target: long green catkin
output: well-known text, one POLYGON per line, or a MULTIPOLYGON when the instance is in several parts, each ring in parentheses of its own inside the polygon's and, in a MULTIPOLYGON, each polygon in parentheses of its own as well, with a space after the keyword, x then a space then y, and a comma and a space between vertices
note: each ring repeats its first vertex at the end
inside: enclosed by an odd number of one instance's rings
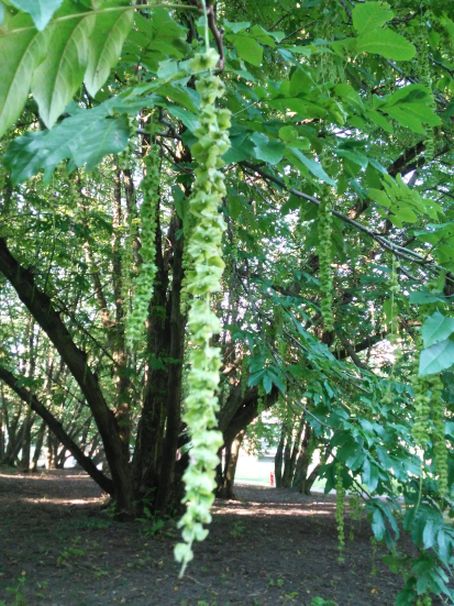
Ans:
POLYGON ((196 165, 192 196, 189 203, 189 219, 191 226, 188 235, 185 286, 188 297, 188 356, 189 368, 183 418, 190 437, 190 462, 184 474, 185 494, 183 500, 186 510, 179 523, 182 533, 183 542, 177 544, 174 551, 175 559, 182 564, 180 578, 193 557, 193 541, 203 541, 209 532, 203 526, 211 522, 210 508, 214 501, 215 479, 215 469, 219 462, 217 453, 222 444, 222 434, 216 429, 218 404, 216 393, 220 376, 220 350, 211 345, 212 337, 220 331, 220 321, 210 307, 212 294, 220 291, 224 263, 222 257, 222 241, 225 223, 218 209, 226 192, 223 174, 220 170, 224 163, 222 157, 229 147, 228 130, 230 126, 230 114, 228 110, 216 108, 215 101, 223 95, 224 86, 220 78, 211 74, 219 59, 218 54, 211 48, 204 53, 195 57, 190 64, 193 73, 203 73, 196 82, 196 89, 201 98, 200 115, 200 125, 195 132, 197 140, 190 150, 196 165))

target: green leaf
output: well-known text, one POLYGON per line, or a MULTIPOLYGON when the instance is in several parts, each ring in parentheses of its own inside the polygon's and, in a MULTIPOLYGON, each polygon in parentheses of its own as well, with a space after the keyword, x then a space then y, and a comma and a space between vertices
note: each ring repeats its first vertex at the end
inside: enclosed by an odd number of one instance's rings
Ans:
POLYGON ((289 94, 293 97, 297 97, 301 93, 308 94, 310 90, 314 88, 314 83, 311 77, 310 73, 307 69, 297 68, 293 73, 290 79, 289 88, 289 94))
POLYGON ((423 536, 423 543, 424 549, 428 549, 432 547, 434 543, 435 539, 435 533, 434 524, 433 520, 429 519, 426 523, 424 527, 423 536))
POLYGON ((260 66, 263 59, 263 47, 248 34, 236 34, 230 36, 231 39, 240 57, 247 62, 256 66, 260 66))
POLYGON ((189 111, 182 107, 176 105, 163 103, 167 108, 170 114, 171 114, 183 123, 184 125, 189 131, 194 132, 200 125, 198 117, 193 113, 189 111))
POLYGON ((394 14, 387 3, 371 2, 356 5, 352 12, 353 26, 359 34, 366 33, 372 30, 380 27, 393 18, 394 14))
POLYGON ((280 162, 283 156, 286 147, 281 143, 277 141, 270 141, 267 136, 261 133, 255 133, 251 138, 255 145, 254 152, 256 158, 270 164, 274 165, 280 162))
POLYGON ((414 291, 410 293, 409 298, 409 303, 416 305, 423 305, 432 303, 441 302, 445 303, 446 299, 442 292, 433 292, 422 290, 420 291, 414 291))
POLYGON ((74 115, 68 118, 50 130, 27 134, 14 140, 10 146, 5 157, 5 163, 10 169, 13 182, 21 182, 43 170, 47 179, 59 163, 67 158, 70 162, 70 168, 85 166, 92 169, 105 155, 112 153, 118 153, 126 147, 129 139, 129 124, 126 116, 112 117, 99 115, 98 107, 93 110, 80 110, 74 115))
POLYGON ((313 118, 323 118, 327 116, 327 111, 323 104, 298 97, 280 97, 268 101, 268 105, 272 108, 284 111, 289 110, 300 114, 303 119, 313 118))
POLYGON ((382 100, 386 106, 404 103, 411 104, 425 102, 431 102, 432 100, 430 89, 420 84, 411 84, 406 86, 399 88, 391 94, 386 96, 382 100))
POLYGON ((420 119, 409 112, 406 106, 401 107, 393 106, 386 109, 387 114, 395 120, 401 125, 419 134, 425 135, 425 130, 420 119))
POLYGON ((230 217, 235 220, 239 218, 242 212, 243 208, 247 206, 247 202, 244 196, 234 194, 229 192, 227 200, 228 204, 228 212, 230 217))
POLYGON ((376 507, 373 512, 372 519, 372 529, 375 537, 379 542, 383 539, 385 532, 386 528, 384 518, 381 510, 376 507))
POLYGON ((454 341, 450 339, 447 339, 421 351, 420 357, 419 374, 422 376, 438 373, 451 367, 454 363, 454 341))
POLYGON ((273 383, 273 379, 271 375, 265 372, 262 382, 263 388, 266 394, 268 394, 271 392, 273 383))
POLYGON ((49 29, 51 33, 49 44, 50 51, 34 73, 32 84, 32 93, 38 104, 40 116, 47 127, 51 127, 62 113, 82 82, 87 63, 89 47, 89 37, 96 18, 92 15, 81 14, 70 19, 52 24, 49 29))
POLYGON ((46 36, 38 32, 32 27, 27 27, 32 23, 28 16, 19 15, 10 20, 11 30, 20 30, 16 33, 12 31, 7 31, 0 36, 0 56, 8 59, 2 62, 0 85, 0 137, 16 121, 20 114, 27 98, 30 88, 33 72, 38 61, 44 57, 46 48, 46 36))
POLYGON ((437 311, 425 320, 422 330, 421 330, 425 349, 448 338, 452 334, 454 333, 454 318, 445 317, 444 315, 437 311))
POLYGON ((316 177, 320 180, 330 185, 335 186, 336 182, 326 173, 321 164, 309 158, 302 153, 299 149, 293 147, 288 150, 291 153, 288 153, 289 159, 294 158, 305 167, 316 177))
POLYGON ((29 14, 32 18, 38 30, 41 31, 46 27, 56 10, 61 6, 63 0, 10 0, 11 4, 20 10, 29 14))
POLYGON ((357 91, 349 84, 345 82, 343 82, 335 86, 335 92, 343 101, 347 102, 357 109, 362 109, 363 105, 363 101, 357 91))
POLYGON ((94 96, 108 78, 111 69, 119 59, 124 42, 131 28, 133 20, 133 11, 129 10, 120 10, 117 12, 113 12, 97 15, 96 22, 90 40, 88 52, 88 64, 84 79, 84 82, 90 95, 94 96))
POLYGON ((362 480, 366 485, 370 492, 374 492, 377 487, 379 480, 379 476, 378 469, 377 465, 366 458, 363 465, 362 476, 362 480))
POLYGON ((151 11, 149 19, 139 13, 135 13, 133 30, 129 35, 125 45, 124 54, 128 62, 142 63, 154 72, 157 70, 160 62, 174 58, 180 59, 184 56, 187 45, 185 38, 185 29, 174 20, 168 12, 162 8, 158 7, 151 11))
POLYGON ((276 47, 276 41, 271 32, 267 32, 261 25, 255 25, 251 28, 250 33, 260 44, 272 47, 276 47))
POLYGON ((247 29, 251 26, 251 22, 231 22, 227 20, 224 20, 223 24, 225 29, 234 33, 237 33, 243 31, 247 29))
POLYGON ((393 127, 390 121, 385 118, 380 112, 373 110, 366 111, 366 116, 371 120, 378 126, 384 130, 389 133, 393 133, 394 131, 393 127))
POLYGON ((388 28, 369 31, 360 35, 357 39, 357 52, 366 52, 379 55, 389 59, 398 60, 411 60, 416 54, 416 47, 401 35, 388 28))

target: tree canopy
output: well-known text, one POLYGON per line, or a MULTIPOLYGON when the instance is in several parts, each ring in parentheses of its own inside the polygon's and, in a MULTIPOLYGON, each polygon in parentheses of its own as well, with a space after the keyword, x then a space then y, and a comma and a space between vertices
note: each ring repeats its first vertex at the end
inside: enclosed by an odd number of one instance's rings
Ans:
POLYGON ((447 514, 452 513, 454 365, 454 215, 452 181, 454 27, 449 1, 403 0, 393 3, 349 0, 129 2, 125 0, 1 0, 0 5, 0 155, 0 380, 0 458, 30 463, 30 443, 41 448, 47 429, 112 498, 119 516, 133 516, 144 507, 169 512, 183 500, 182 538, 175 555, 186 566, 193 541, 204 539, 215 492, 230 491, 232 444, 268 409, 282 422, 281 455, 287 448, 288 462, 303 450, 297 484, 308 486, 308 462, 315 447, 322 453, 316 472, 337 495, 339 548, 342 558, 344 493, 348 491, 364 498, 376 539, 387 544, 389 565, 402 571, 404 582, 397 604, 429 604, 432 595, 452 596, 449 581, 454 533, 447 514), (416 546, 412 557, 400 543, 408 535, 416 546))

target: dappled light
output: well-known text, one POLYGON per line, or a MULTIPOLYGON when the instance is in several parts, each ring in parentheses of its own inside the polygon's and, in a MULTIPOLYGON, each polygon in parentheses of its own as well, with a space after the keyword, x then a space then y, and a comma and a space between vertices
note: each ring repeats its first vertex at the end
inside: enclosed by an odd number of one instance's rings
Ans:
POLYGON ((75 606, 436 606, 454 602, 452 579, 454 532, 450 517, 454 495, 454 167, 454 24, 450 0, 0 0, 0 604, 75 606))
POLYGON ((0 557, 0 596, 4 582, 23 577, 25 595, 42 594, 46 603, 89 604, 92 595, 100 596, 105 604, 128 603, 141 606, 157 603, 167 606, 178 605, 186 599, 191 605, 207 598, 222 604, 226 594, 235 603, 247 604, 255 599, 262 605, 273 606, 289 594, 303 600, 319 594, 320 581, 325 585, 325 596, 342 596, 349 592, 357 600, 354 605, 367 604, 382 606, 399 585, 399 580, 369 558, 370 537, 365 520, 353 522, 354 542, 347 550, 348 559, 344 567, 337 562, 333 496, 303 497, 292 491, 261 487, 237 486, 238 500, 217 500, 213 510, 214 517, 209 536, 205 542, 196 548, 196 561, 183 579, 177 580, 177 569, 172 556, 172 546, 178 534, 174 520, 142 517, 133 522, 117 523, 102 509, 97 486, 85 475, 58 470, 51 474, 43 473, 29 481, 30 474, 0 473, 0 539, 2 546, 0 557), (363 571, 378 565, 383 588, 379 589, 373 576, 369 580, 363 571), (304 566, 299 562, 303 554, 310 554, 304 566), (44 578, 52 579, 51 583, 42 584, 44 578))

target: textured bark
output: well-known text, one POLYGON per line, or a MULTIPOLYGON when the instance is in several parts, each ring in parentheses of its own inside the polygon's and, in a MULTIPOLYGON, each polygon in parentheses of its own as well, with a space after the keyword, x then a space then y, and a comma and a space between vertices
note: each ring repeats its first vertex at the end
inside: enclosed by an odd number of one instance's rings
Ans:
POLYGON ((295 473, 293 480, 293 487, 295 488, 304 494, 310 494, 310 488, 307 475, 308 469, 311 463, 316 444, 313 435, 313 431, 309 424, 306 424, 304 435, 299 450, 295 473))
POLYGON ((278 488, 282 487, 282 471, 283 455, 285 440, 285 432, 284 427, 282 427, 280 437, 277 448, 275 456, 274 464, 275 472, 275 479, 276 487, 278 488))
POLYGON ((233 491, 236 469, 238 461, 240 448, 244 437, 244 431, 241 431, 236 437, 231 444, 226 444, 224 450, 225 456, 224 467, 221 480, 218 485, 217 494, 218 498, 230 499, 234 498, 234 491, 233 491))
POLYGON ((175 214, 171 228, 173 249, 172 268, 172 286, 168 308, 170 339, 166 402, 166 422, 158 491, 156 499, 156 507, 160 510, 165 510, 171 497, 171 489, 175 479, 175 466, 179 435, 181 428, 181 408, 182 374, 184 346, 185 316, 180 312, 181 292, 183 277, 183 257, 184 243, 182 235, 178 236, 181 231, 182 225, 180 220, 175 214))
POLYGON ((34 454, 33 455, 31 467, 32 471, 36 471, 38 467, 38 462, 41 455, 42 450, 44 443, 44 439, 46 431, 46 422, 42 421, 37 432, 36 437, 34 454))

